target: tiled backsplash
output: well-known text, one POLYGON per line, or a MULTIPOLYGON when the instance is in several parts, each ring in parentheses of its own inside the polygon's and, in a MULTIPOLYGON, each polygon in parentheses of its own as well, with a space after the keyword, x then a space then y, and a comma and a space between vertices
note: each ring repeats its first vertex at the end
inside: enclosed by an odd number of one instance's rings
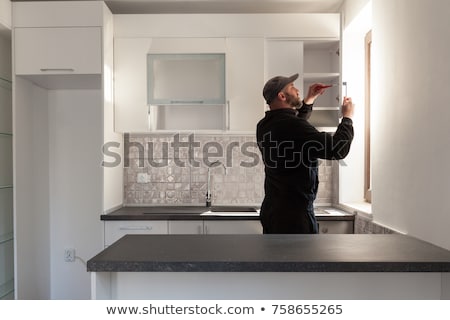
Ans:
MULTIPOLYGON (((207 185, 207 176, 208 168, 214 161, 218 160, 226 166, 226 172, 221 164, 210 168, 211 178, 212 204, 260 204, 264 196, 264 168, 254 135, 214 135, 181 133, 183 134, 124 134, 125 159, 124 164, 124 205, 204 204, 207 185)), ((319 170, 319 177, 320 183, 316 204, 328 204, 335 203, 337 192, 337 176, 338 164, 334 161, 322 161, 319 170)))
POLYGON ((397 234, 399 233, 387 227, 383 226, 380 225, 370 220, 360 216, 361 215, 356 215, 355 220, 355 228, 354 233, 357 234, 397 234))

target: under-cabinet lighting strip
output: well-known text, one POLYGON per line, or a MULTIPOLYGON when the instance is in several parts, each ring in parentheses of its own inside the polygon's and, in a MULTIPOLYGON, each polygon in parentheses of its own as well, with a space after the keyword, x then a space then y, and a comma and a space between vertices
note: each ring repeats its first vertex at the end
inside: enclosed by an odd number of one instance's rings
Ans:
POLYGON ((0 136, 12 136, 12 133, 4 133, 0 132, 0 136))
POLYGON ((13 188, 13 185, 0 185, 0 189, 9 189, 13 188))

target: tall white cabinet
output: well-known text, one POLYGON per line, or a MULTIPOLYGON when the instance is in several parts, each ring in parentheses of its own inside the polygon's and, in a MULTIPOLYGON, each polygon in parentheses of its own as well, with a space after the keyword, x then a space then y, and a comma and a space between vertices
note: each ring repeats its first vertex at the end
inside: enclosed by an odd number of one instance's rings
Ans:
POLYGON ((113 100, 112 81, 113 59, 113 16, 103 1, 62 1, 36 2, 13 2, 14 90, 14 150, 15 234, 16 264, 15 269, 16 299, 90 299, 90 279, 86 271, 84 262, 103 248, 103 229, 99 217, 103 212, 122 203, 122 168, 103 168, 102 146, 107 142, 121 142, 121 136, 113 132, 113 100), (64 255, 65 249, 75 249, 75 262, 65 262, 64 255))

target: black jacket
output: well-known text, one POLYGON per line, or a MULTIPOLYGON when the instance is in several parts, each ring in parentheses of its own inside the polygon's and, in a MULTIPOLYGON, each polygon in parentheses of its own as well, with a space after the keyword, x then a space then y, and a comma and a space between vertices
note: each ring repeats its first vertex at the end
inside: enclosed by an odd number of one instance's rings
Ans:
POLYGON ((265 233, 313 233, 317 232, 316 222, 313 211, 313 202, 317 194, 318 182, 318 159, 327 159, 336 160, 343 159, 348 154, 353 137, 353 129, 352 120, 348 118, 343 118, 334 134, 320 132, 307 121, 312 111, 312 105, 304 105, 299 109, 280 109, 266 112, 265 116, 257 125, 257 140, 265 167, 265 197, 261 209, 261 219, 265 233))

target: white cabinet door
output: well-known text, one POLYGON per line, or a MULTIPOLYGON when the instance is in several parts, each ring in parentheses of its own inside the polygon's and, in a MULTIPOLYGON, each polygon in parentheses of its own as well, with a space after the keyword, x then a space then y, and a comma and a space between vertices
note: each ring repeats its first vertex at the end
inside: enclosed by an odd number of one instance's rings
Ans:
POLYGON ((204 221, 204 230, 205 234, 262 234, 262 228, 261 224, 259 220, 239 220, 229 221, 224 220, 220 221, 204 221))
POLYGON ((228 109, 229 115, 229 131, 255 131, 257 122, 264 116, 264 100, 262 96, 262 91, 264 83, 264 38, 227 38, 226 71, 227 99, 229 103, 228 109))
POLYGON ((168 221, 105 221, 105 247, 110 245, 127 234, 168 234, 168 221))
POLYGON ((203 221, 199 220, 194 220, 190 221, 169 221, 169 234, 203 234, 203 221))
MULTIPOLYGON (((300 76, 296 83, 298 89, 302 89, 303 67, 303 42, 299 40, 290 40, 274 39, 272 40, 267 40, 266 45, 266 80, 276 76, 289 76, 298 73, 300 76)), ((300 92, 303 98, 304 92, 300 92)))
POLYGON ((100 27, 78 27, 74 28, 18 28, 14 29, 15 41, 15 71, 17 75, 36 75, 59 74, 101 74, 102 70, 102 40, 100 27))
POLYGON ((106 5, 101 1, 23 1, 18 2, 14 1, 12 4, 12 18, 15 27, 65 27, 88 26, 103 26, 103 15, 106 5))
POLYGON ((152 39, 148 38, 119 38, 114 40, 114 85, 115 99, 114 103, 115 119, 115 132, 145 132, 149 131, 147 96, 147 54, 152 43, 152 39))

